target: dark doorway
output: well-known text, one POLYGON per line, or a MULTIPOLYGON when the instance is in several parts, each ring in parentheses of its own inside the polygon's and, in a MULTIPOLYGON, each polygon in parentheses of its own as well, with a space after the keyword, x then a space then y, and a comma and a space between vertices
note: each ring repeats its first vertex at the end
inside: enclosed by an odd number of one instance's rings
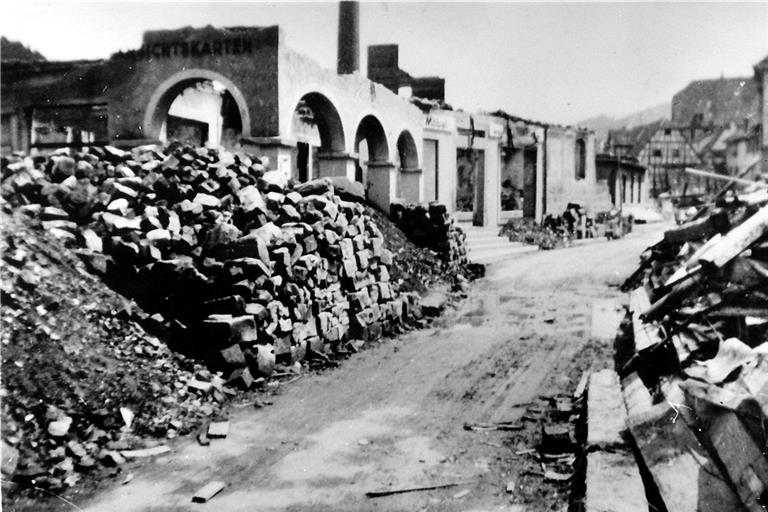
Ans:
POLYGON ((297 142, 297 168, 299 181, 304 182, 309 181, 310 177, 309 167, 310 163, 310 147, 308 143, 304 142, 297 142))
POLYGON ((537 157, 537 149, 524 149, 523 177, 523 215, 527 218, 535 218, 536 212, 536 199, 537 177, 536 169, 537 157))
POLYGON ((425 200, 437 200, 439 183, 438 178, 438 140, 424 139, 424 151, 423 155, 424 165, 424 176, 425 200))
POLYGON ((484 151, 470 148, 457 148, 457 175, 456 206, 457 212, 472 212, 473 225, 482 226, 484 222, 484 151))
POLYGON ((484 226, 484 188, 485 183, 484 168, 484 151, 471 151, 471 157, 474 161, 475 187, 473 218, 473 226, 484 226))

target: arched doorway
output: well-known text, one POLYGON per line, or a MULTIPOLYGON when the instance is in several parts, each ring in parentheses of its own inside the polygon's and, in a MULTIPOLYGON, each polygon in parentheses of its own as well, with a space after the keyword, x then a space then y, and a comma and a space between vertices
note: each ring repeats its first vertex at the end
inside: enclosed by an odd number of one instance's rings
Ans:
POLYGON ((413 137, 409 131, 403 130, 399 136, 397 142, 397 148, 399 160, 399 165, 400 169, 405 171, 412 170, 416 170, 418 167, 418 156, 417 147, 413 137))
POLYGON ((385 132, 383 127, 379 120, 373 115, 367 115, 360 122, 356 131, 355 140, 355 150, 358 154, 358 160, 356 163, 355 180, 366 184, 368 180, 368 169, 369 165, 382 165, 389 162, 389 148, 385 132))
POLYGON ((297 176, 302 182, 316 177, 319 163, 318 158, 321 153, 327 155, 344 152, 345 148, 345 137, 340 116, 334 104, 323 94, 314 92, 303 95, 294 109, 292 117, 292 131, 297 141, 297 176))
POLYGON ((419 168, 419 163, 417 147, 413 137, 409 131, 405 130, 400 133, 396 144, 398 155, 397 192, 398 197, 410 202, 418 202, 420 198, 421 178, 421 171, 419 168))
POLYGON ((223 146, 228 149, 237 148, 241 137, 250 135, 250 118, 244 97, 233 83, 221 74, 206 70, 187 70, 175 74, 162 83, 152 95, 145 115, 144 126, 145 133, 148 137, 158 139, 164 143, 178 141, 211 146, 223 146))

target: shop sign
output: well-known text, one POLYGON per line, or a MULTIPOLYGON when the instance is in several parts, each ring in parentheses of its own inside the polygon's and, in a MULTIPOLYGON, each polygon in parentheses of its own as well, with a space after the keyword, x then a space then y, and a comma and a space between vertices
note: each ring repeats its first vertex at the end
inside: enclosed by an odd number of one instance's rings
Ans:
POLYGON ((205 40, 180 41, 172 42, 157 42, 143 45, 137 52, 140 57, 147 58, 198 57, 208 56, 252 54, 253 50, 253 40, 249 37, 235 37, 205 40))
POLYGON ((456 125, 455 120, 451 117, 438 114, 431 114, 427 114, 425 121, 425 127, 430 128, 441 130, 452 131, 456 131, 456 125))

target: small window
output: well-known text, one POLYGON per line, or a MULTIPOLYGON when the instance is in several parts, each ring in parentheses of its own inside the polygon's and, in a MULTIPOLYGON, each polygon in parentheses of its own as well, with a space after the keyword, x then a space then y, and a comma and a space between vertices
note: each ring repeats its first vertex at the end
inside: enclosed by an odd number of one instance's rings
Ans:
POLYGON ((676 159, 680 157, 680 150, 678 149, 673 149, 672 152, 672 158, 674 158, 676 159))
POLYGON ((668 136, 671 135, 672 131, 670 128, 665 128, 664 131, 664 135, 668 136))
POLYGON ((655 157, 659 157, 659 159, 662 155, 662 151, 659 149, 655 149, 654 151, 653 149, 652 156, 655 157))

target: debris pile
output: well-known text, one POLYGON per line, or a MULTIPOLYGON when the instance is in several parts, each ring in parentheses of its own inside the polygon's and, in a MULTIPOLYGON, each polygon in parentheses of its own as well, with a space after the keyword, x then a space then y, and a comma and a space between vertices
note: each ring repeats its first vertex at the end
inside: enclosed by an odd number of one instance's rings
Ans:
POLYGON ((560 222, 548 215, 544 223, 540 224, 533 219, 527 218, 510 219, 500 230, 499 236, 505 236, 512 242, 517 242, 539 246, 540 249, 545 250, 567 247, 571 245, 573 235, 566 230, 564 222, 560 222))
POLYGON ((508 237, 511 242, 517 242, 538 246, 543 250, 547 250, 571 246, 574 239, 596 238, 604 236, 610 240, 620 238, 632 230, 632 215, 625 215, 618 209, 598 213, 594 216, 590 215, 586 210, 577 204, 569 203, 564 214, 557 216, 547 215, 540 224, 529 218, 522 218, 510 219, 501 229, 499 235, 508 237))
POLYGON ((374 220, 381 230, 385 243, 385 247, 391 251, 393 255, 390 271, 391 281, 398 283, 400 291, 412 291, 423 293, 437 286, 450 285, 453 291, 462 293, 466 290, 467 276, 472 276, 472 265, 457 265, 449 266, 444 263, 435 252, 427 248, 419 247, 412 242, 400 228, 390 221, 388 216, 372 206, 366 205, 366 214, 374 220))
POLYGON ((170 350, 165 343, 138 326, 137 306, 114 292, 89 273, 81 261, 60 242, 49 237, 32 221, 18 212, 14 215, 0 214, 4 230, 0 243, 3 260, 0 270, 2 301, 0 309, 0 341, 2 345, 2 462, 4 506, 8 506, 22 488, 30 485, 51 492, 76 485, 81 479, 97 476, 119 477, 123 460, 145 454, 134 448, 163 449, 162 441, 191 432, 205 418, 218 414, 229 391, 223 380, 198 364, 170 350))
POLYGON ((248 155, 173 144, 166 149, 147 145, 127 152, 111 147, 92 147, 72 157, 62 153, 46 158, 19 158, 3 166, 3 196, 27 213, 37 216, 49 233, 74 246, 89 268, 122 294, 134 298, 148 314, 141 324, 176 341, 178 349, 225 371, 229 381, 247 389, 259 375, 271 375, 276 364, 294 364, 308 357, 324 358, 327 353, 398 331, 405 323, 421 317, 417 295, 399 291, 389 278, 394 255, 386 248, 380 230, 361 204, 362 194, 351 181, 322 179, 294 185, 280 171, 268 170, 257 159, 248 155))
POLYGON ((707 510, 763 510, 768 503, 768 460, 765 455, 768 427, 768 246, 768 192, 763 188, 752 192, 719 199, 714 205, 702 207, 691 221, 665 233, 663 239, 643 252, 639 269, 622 285, 630 294, 630 304, 622 335, 617 340, 617 358, 628 415, 626 423, 652 476, 659 496, 669 510, 701 510, 696 503, 709 503, 707 510))
POLYGON ((435 202, 431 202, 427 205, 417 204, 408 204, 400 202, 393 202, 390 207, 390 218, 408 237, 416 245, 434 251, 445 265, 450 266, 456 265, 461 266, 466 265, 467 259, 466 235, 454 222, 452 217, 448 213, 445 205, 435 202))

